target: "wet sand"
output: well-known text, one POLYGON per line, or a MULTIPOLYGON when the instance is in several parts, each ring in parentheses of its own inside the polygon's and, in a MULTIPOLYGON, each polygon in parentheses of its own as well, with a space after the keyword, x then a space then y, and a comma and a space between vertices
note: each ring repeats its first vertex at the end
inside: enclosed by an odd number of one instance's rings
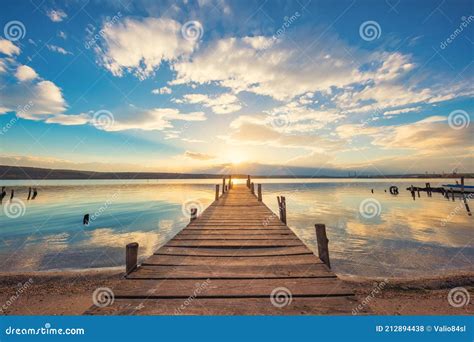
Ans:
MULTIPOLYGON (((42 272, 18 274, 8 273, 0 273, 0 314, 7 315, 80 315, 92 305, 92 294, 97 287, 113 287, 117 285, 123 275, 118 269, 104 269, 89 271, 42 272)), ((344 276, 340 278, 354 286, 359 303, 365 303, 375 315, 474 315, 474 310, 474 272, 434 278, 412 279, 365 279, 344 276), (464 287, 470 294, 470 303, 461 307, 452 307, 448 301, 448 294, 451 289, 457 287, 464 287)), ((357 314, 356 307, 353 313, 357 314)))

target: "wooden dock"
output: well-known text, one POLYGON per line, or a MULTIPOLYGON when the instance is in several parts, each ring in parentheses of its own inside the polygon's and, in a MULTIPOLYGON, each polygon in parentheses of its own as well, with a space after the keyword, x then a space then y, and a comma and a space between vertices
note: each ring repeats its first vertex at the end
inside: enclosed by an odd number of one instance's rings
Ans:
POLYGON ((351 288, 338 279, 323 262, 308 249, 298 238, 252 191, 253 187, 235 185, 212 204, 183 230, 125 277, 113 291, 113 304, 101 307, 93 305, 85 314, 104 315, 129 315, 134 314, 151 315, 278 315, 325 314, 350 314, 358 304, 351 288))

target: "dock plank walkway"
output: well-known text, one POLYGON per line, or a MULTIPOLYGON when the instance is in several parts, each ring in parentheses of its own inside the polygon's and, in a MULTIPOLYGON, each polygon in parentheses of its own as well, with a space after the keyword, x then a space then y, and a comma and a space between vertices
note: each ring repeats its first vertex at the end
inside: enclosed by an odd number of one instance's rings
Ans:
POLYGON ((245 185, 236 185, 212 204, 195 220, 140 265, 113 289, 114 303, 105 307, 92 306, 85 314, 102 315, 138 314, 153 315, 169 314, 196 315, 290 315, 313 314, 350 314, 358 304, 352 289, 344 283, 315 255, 299 239, 271 210, 256 198, 245 185))

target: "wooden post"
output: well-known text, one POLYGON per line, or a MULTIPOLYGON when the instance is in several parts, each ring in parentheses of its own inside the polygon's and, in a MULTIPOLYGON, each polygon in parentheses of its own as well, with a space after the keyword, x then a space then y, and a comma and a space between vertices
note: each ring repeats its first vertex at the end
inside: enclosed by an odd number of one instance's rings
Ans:
POLYGON ((190 222, 194 221, 197 217, 197 208, 191 208, 190 222))
POLYGON ((228 192, 228 185, 225 185, 225 192, 228 192))
POLYGON ((215 201, 217 201, 219 197, 219 184, 216 184, 215 189, 215 201))
POLYGON ((462 176, 461 179, 461 192, 464 196, 464 176, 462 176))
POLYGON ((229 179, 229 183, 228 181, 229 189, 232 189, 232 177, 230 174, 229 179))
POLYGON ((452 199, 452 201, 455 201, 455 197, 453 188, 450 188, 452 199))
POLYGON ((258 197, 258 201, 260 201, 261 203, 262 199, 262 185, 260 184, 259 183, 257 187, 258 197))
POLYGON ((417 194, 419 198, 420 196, 420 190, 421 189, 417 188, 417 194))
POLYGON ((430 183, 426 183, 426 188, 428 197, 431 197, 432 196, 432 192, 430 183))
POLYGON ((318 251, 319 258, 330 268, 330 262, 328 245, 328 241, 329 241, 326 234, 326 228, 324 224, 315 224, 316 235, 317 239, 318 251))
POLYGON ((278 202, 280 218, 281 221, 286 224, 287 223, 286 216, 286 200, 284 196, 278 196, 277 198, 278 202))
POLYGON ((225 177, 223 177, 222 190, 222 194, 226 193, 225 192, 225 177))
POLYGON ((138 251, 139 245, 137 242, 133 242, 126 245, 126 275, 127 275, 137 268, 137 264, 138 258, 138 251))
POLYGON ((250 188, 250 181, 251 183, 250 179, 250 175, 248 175, 247 182, 247 187, 250 188))
POLYGON ((411 191, 410 189, 411 193, 411 194, 413 198, 414 201, 415 199, 415 192, 414 187, 415 186, 411 185, 411 191))
POLYGON ((255 189, 254 184, 255 183, 251 182, 251 188, 250 186, 251 192, 254 196, 255 194, 255 189))

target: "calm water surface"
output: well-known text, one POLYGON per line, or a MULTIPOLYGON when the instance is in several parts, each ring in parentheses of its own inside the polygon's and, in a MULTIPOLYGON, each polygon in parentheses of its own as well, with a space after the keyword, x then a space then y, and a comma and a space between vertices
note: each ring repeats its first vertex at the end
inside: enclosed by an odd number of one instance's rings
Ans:
MULTIPOLYGON (((435 193, 430 199, 423 193, 414 201, 405 188, 412 184, 422 186, 428 181, 435 187, 448 180, 411 180, 405 179, 385 180, 282 180, 263 180, 263 201, 277 213, 276 195, 286 195, 288 224, 313 251, 317 251, 314 228, 315 223, 326 223, 333 268, 336 272, 359 276, 390 276, 439 275, 461 271, 474 271, 474 232, 473 217, 468 216, 461 201, 450 201, 435 193), (401 191, 398 197, 388 194, 389 185, 397 185, 401 191)), ((213 201, 215 180, 68 181, 30 182, 24 181, 1 181, 2 185, 15 189, 15 195, 25 204, 18 217, 7 197, 3 201, 0 216, 0 271, 31 271, 61 269, 76 269, 121 266, 124 261, 124 245, 134 241, 139 242, 142 259, 151 254, 183 228, 190 219, 186 209, 189 204, 199 205, 204 209, 213 201), (37 186, 39 193, 35 200, 26 201, 29 184, 37 186), (91 216, 90 226, 82 226, 82 218, 88 212, 91 216)))

